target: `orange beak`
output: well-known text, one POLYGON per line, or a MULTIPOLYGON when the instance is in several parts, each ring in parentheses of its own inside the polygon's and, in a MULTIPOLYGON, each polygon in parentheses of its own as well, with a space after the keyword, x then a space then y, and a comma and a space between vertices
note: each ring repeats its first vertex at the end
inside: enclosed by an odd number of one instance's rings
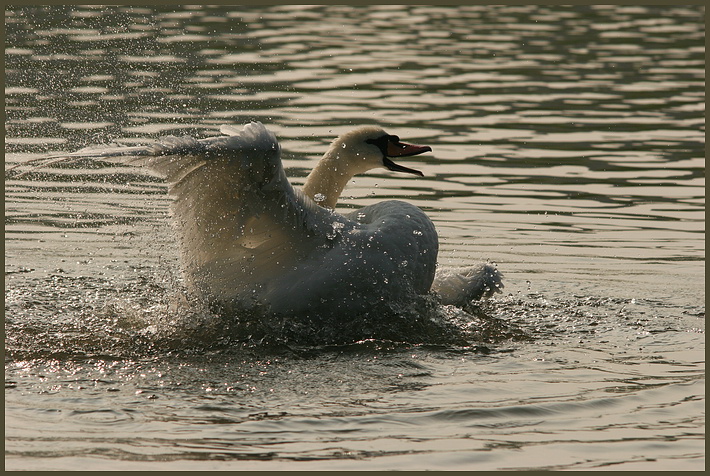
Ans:
POLYGON ((432 151, 431 147, 427 146, 421 146, 409 144, 401 142, 396 142, 388 141, 387 146, 387 157, 404 157, 416 155, 426 152, 432 151))
POLYGON ((430 152, 432 149, 428 146, 421 146, 409 144, 397 141, 387 141, 387 157, 383 157, 383 164, 388 169, 394 171, 409 173, 420 176, 425 175, 420 171, 405 167, 397 164, 388 158, 390 157, 406 157, 420 154, 426 152, 430 152))

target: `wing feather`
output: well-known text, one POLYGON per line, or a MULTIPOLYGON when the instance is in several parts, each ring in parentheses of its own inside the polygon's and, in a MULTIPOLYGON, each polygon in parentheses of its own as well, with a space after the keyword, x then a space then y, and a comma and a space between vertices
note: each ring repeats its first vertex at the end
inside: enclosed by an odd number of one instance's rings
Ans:
POLYGON ((183 266, 188 286, 213 300, 245 299, 252 296, 258 298, 261 290, 275 277, 293 268, 297 262, 327 242, 322 229, 329 213, 292 188, 283 170, 278 142, 272 133, 259 123, 250 123, 241 132, 232 127, 222 127, 222 131, 233 135, 198 141, 199 155, 180 155, 178 161, 170 157, 175 149, 185 154, 184 143, 174 142, 160 151, 165 155, 163 159, 150 161, 147 165, 166 174, 169 186, 169 194, 173 196, 172 211, 181 239, 183 266))

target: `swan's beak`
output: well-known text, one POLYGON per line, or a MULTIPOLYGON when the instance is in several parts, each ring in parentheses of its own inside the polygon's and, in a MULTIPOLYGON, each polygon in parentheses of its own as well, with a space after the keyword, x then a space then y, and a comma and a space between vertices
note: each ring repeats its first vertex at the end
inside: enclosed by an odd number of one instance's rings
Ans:
POLYGON ((433 151, 429 146, 421 146, 409 144, 401 142, 396 142, 388 141, 387 146, 387 157, 383 157, 383 164, 388 170, 403 172, 423 176, 422 172, 417 170, 408 168, 395 163, 389 157, 407 157, 421 154, 421 153, 433 151))

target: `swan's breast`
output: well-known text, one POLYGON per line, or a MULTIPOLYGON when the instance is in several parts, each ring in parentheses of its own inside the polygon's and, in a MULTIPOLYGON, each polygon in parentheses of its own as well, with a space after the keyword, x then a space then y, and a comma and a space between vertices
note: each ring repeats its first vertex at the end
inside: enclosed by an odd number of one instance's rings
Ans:
POLYGON ((314 250, 291 269, 284 269, 281 275, 265 284, 262 299, 269 304, 272 310, 279 313, 306 312, 325 313, 329 312, 354 314, 366 312, 377 302, 407 299, 414 293, 425 294, 429 292, 434 277, 438 247, 436 232, 429 218, 418 208, 404 202, 391 201, 379 203, 356 211, 331 223, 333 227, 332 239, 326 244, 314 250))
POLYGON ((348 217, 359 225, 354 229, 350 238, 362 251, 364 255, 380 256, 381 262, 388 261, 396 267, 398 273, 404 280, 410 281, 416 293, 423 294, 429 292, 434 277, 438 248, 438 238, 434 225, 427 215, 419 208, 406 202, 393 200, 378 203, 350 213, 348 217))

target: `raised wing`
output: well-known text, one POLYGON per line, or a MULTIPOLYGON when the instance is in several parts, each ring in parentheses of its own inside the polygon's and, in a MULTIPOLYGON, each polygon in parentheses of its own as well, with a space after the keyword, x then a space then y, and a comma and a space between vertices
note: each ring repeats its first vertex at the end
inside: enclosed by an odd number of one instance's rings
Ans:
MULTIPOLYGON (((166 178, 170 195, 174 198, 171 209, 181 247, 182 265, 188 287, 209 299, 217 301, 259 299, 274 277, 293 269, 298 261, 318 248, 328 248, 334 222, 343 223, 339 228, 355 226, 349 220, 318 206, 299 191, 295 191, 285 176, 280 157, 280 147, 274 135, 259 122, 252 122, 240 130, 231 126, 221 126, 224 135, 200 140, 190 137, 167 137, 154 144, 144 146, 83 149, 63 156, 45 157, 40 167, 56 161, 90 158, 117 163, 148 167, 166 178)), ((37 165, 39 160, 22 165, 37 165)))
POLYGON ((333 221, 334 214, 322 208, 292 188, 285 175, 280 158, 280 148, 274 136, 261 123, 250 123, 241 132, 226 126, 221 130, 232 135, 197 142, 198 154, 185 154, 183 144, 177 143, 171 146, 180 150, 180 155, 149 159, 146 165, 166 175, 170 193, 174 198, 172 210, 180 238, 184 270, 188 285, 211 300, 260 299, 274 278, 294 268, 298 262, 318 248, 328 246, 328 227, 333 221))

